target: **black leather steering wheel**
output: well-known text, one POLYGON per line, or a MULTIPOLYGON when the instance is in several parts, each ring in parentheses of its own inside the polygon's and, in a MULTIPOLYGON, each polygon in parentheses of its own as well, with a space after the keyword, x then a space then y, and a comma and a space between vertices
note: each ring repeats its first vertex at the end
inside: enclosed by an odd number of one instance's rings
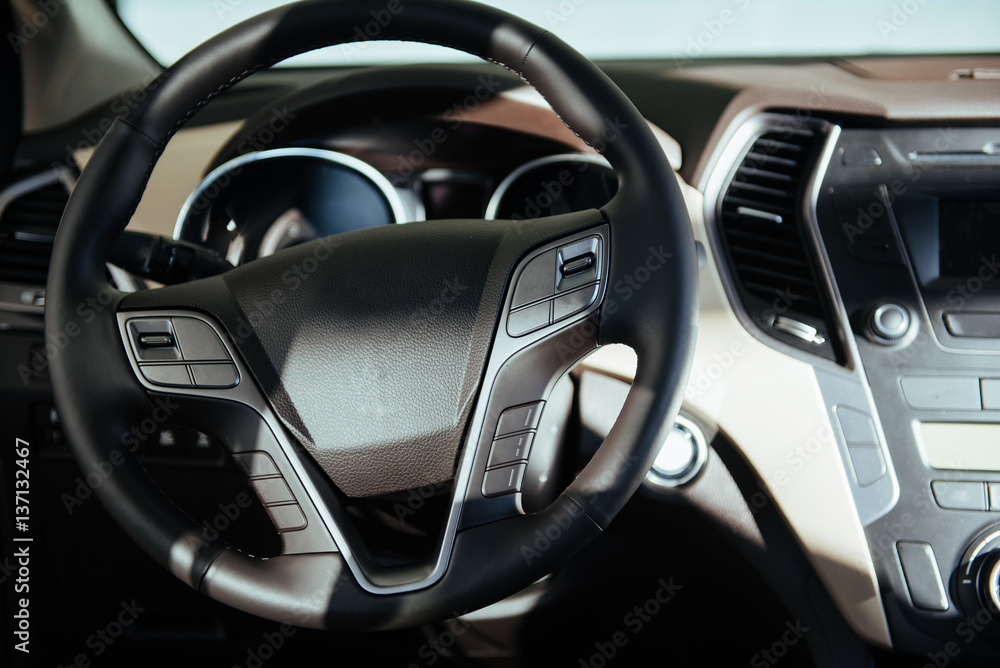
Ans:
POLYGON ((285 6, 250 19, 203 44, 153 81, 142 104, 112 125, 78 181, 57 233, 47 289, 46 334, 67 343, 49 362, 56 403, 77 461, 85 468, 109 461, 115 470, 96 491, 112 516, 141 547, 188 585, 220 601, 270 619, 319 628, 380 629, 412 626, 492 603, 544 576, 605 529, 641 483, 676 416, 691 361, 697 324, 697 263, 690 223, 678 185, 661 148, 635 107, 598 68, 547 31, 496 9, 458 0, 391 3, 319 0, 285 6), (370 38, 443 44, 504 65, 535 86, 571 128, 605 155, 619 176, 619 192, 604 209, 527 221, 433 221, 365 230, 305 243, 212 278, 125 295, 108 284, 104 270, 109 247, 131 218, 155 163, 172 135, 215 96, 256 71, 301 52, 357 39, 359 30, 370 38), (521 511, 517 484, 524 471, 522 448, 511 450, 509 435, 530 436, 555 379, 599 345, 614 341, 632 346, 639 358, 638 372, 622 413, 604 444, 576 480, 549 507, 530 515, 521 511), (258 489, 282 537, 282 555, 262 560, 212 538, 155 485, 133 453, 135 437, 160 420, 190 425, 222 439, 258 489), (436 558, 426 563, 387 567, 370 559, 344 511, 344 494, 364 497, 449 479, 454 480, 451 510, 436 558), (392 371, 377 384, 358 381, 357 360, 378 359, 392 371))

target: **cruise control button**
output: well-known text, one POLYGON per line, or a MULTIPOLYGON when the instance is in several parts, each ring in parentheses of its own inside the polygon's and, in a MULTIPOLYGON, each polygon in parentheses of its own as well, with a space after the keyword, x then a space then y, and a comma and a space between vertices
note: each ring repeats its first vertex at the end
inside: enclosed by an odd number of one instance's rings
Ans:
POLYGON ((541 328, 550 324, 550 302, 547 301, 536 305, 527 307, 510 313, 507 326, 509 334, 514 337, 521 336, 541 328))
POLYGON ((265 506, 274 504, 291 502, 296 501, 283 478, 252 479, 251 483, 262 502, 265 506))
POLYGON ((140 362, 181 360, 181 356, 170 320, 163 318, 133 318, 128 321, 127 326, 135 354, 140 362))
POLYGON ((483 495, 489 497, 502 495, 520 491, 521 485, 526 468, 526 464, 522 463, 511 466, 490 470, 486 472, 483 485, 483 495))
POLYGON ((554 301, 553 316, 553 322, 557 322, 583 310, 593 304, 597 297, 599 286, 597 283, 592 286, 557 297, 554 301))
POLYGON ((503 412, 499 419, 495 435, 497 437, 513 434, 522 431, 533 430, 537 427, 544 402, 534 403, 509 409, 503 412))
POLYGON ((556 251, 552 250, 542 254, 528 262, 518 277, 512 299, 511 308, 516 308, 532 302, 551 297, 555 292, 556 266, 556 251))
POLYGON ((556 284, 556 292, 564 292, 598 280, 599 279, 601 242, 599 238, 595 236, 571 243, 558 249, 557 263, 559 268, 556 284))
POLYGON ((191 387, 192 383, 186 366, 182 364, 168 364, 166 365, 141 365, 140 369, 144 377, 150 382, 157 385, 179 387, 191 387))
POLYGON ((246 475, 251 478, 256 477, 278 475, 279 472, 270 456, 263 452, 250 452, 232 455, 246 475))
POLYGON ((525 433, 498 439, 492 445, 488 466, 492 467, 527 459, 533 439, 534 433, 529 432, 525 433))
POLYGON ((198 319, 189 317, 176 317, 172 319, 175 334, 185 361, 230 361, 230 357, 214 329, 204 322, 198 319))
POLYGON ((301 529, 305 527, 307 523, 300 507, 296 504, 289 504, 291 505, 271 506, 266 509, 276 528, 280 532, 292 531, 301 529))
POLYGON ((235 386, 238 382, 238 378, 236 367, 232 364, 196 364, 191 366, 192 373, 194 377, 195 383, 198 387, 207 388, 227 388, 235 386))

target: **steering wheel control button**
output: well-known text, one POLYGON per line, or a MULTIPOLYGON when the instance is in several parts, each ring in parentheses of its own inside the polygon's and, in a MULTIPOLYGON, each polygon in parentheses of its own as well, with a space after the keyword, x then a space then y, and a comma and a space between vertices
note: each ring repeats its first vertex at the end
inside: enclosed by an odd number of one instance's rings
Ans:
POLYGON ((182 358, 170 320, 163 318, 136 318, 128 321, 128 330, 134 352, 139 361, 144 362, 181 360, 182 358))
POLYGON ((511 466, 488 470, 485 475, 483 485, 483 495, 487 497, 499 496, 520 491, 526 467, 525 462, 511 466))
POLYGON ((157 385, 173 387, 191 387, 193 384, 186 366, 182 364, 144 364, 139 366, 143 375, 149 382, 157 385))
POLYGON ((207 388, 228 388, 233 387, 238 384, 239 378, 235 365, 231 364, 195 364, 190 366, 196 387, 207 388))
POLYGON ((558 322, 587 308, 594 303, 598 295, 599 285, 595 283, 592 286, 557 297, 553 302, 553 322, 558 322))
POLYGON ((599 237, 594 236, 563 246, 557 250, 557 263, 559 270, 556 279, 556 292, 564 292, 598 280, 601 254, 601 241, 599 237))
POLYGON ((264 452, 248 452, 233 455, 234 459, 249 478, 269 476, 278 476, 279 472, 270 456, 264 452))
POLYGON ((539 422, 544 401, 507 409, 500 416, 495 434, 496 438, 525 431, 531 431, 536 429, 539 422))
POLYGON ((288 487, 283 478, 279 477, 270 478, 252 479, 251 483, 262 503, 266 506, 285 503, 294 502, 295 499, 288 487))
POLYGON ((928 543, 901 541, 897 543, 897 553, 912 603, 917 608, 938 612, 948 611, 950 605, 943 584, 934 551, 928 543))
POLYGON ((534 432, 527 432, 522 434, 501 438, 493 442, 489 459, 488 467, 495 467, 527 459, 534 436, 534 432))
POLYGON ((156 348, 173 348, 175 344, 173 336, 168 333, 163 334, 143 334, 139 336, 140 346, 145 349, 156 348))
POLYGON ((663 487, 674 487, 682 485, 690 481, 703 469, 707 459, 707 444, 704 434, 698 425, 683 416, 678 416, 672 428, 663 444, 646 478, 650 482, 663 487))
POLYGON ((306 527, 307 523, 306 519, 299 505, 295 504, 282 505, 267 507, 266 510, 278 532, 284 532, 300 530, 306 527))
POLYGON ((204 322, 198 319, 189 317, 173 317, 172 322, 179 346, 185 361, 231 361, 230 357, 214 329, 204 322))
POLYGON ((555 293, 556 267, 556 251, 552 250, 541 254, 527 263, 521 272, 516 283, 512 299, 511 308, 515 309, 530 303, 551 298, 555 293))
POLYGON ((970 481, 932 481, 932 488, 935 499, 939 506, 946 509, 959 510, 986 511, 987 507, 986 485, 982 482, 970 481))
POLYGON ((551 324, 551 302, 547 301, 535 305, 512 311, 508 317, 508 333, 513 337, 522 336, 551 324))

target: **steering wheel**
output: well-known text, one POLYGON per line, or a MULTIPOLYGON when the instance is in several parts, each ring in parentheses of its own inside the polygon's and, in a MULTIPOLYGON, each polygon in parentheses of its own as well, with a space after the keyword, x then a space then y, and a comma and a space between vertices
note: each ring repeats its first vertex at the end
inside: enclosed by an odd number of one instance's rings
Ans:
POLYGON ((201 45, 149 84, 143 103, 111 126, 77 183, 56 236, 47 288, 46 336, 65 344, 49 361, 55 400, 74 454, 84 471, 103 466, 113 471, 95 491, 115 520, 147 553, 191 587, 232 606, 271 619, 307 627, 372 630, 413 626, 478 608, 518 591, 554 569, 605 529, 641 483, 676 416, 691 361, 697 324, 697 263, 690 223, 678 185, 662 150, 635 107, 597 67, 547 31, 499 10, 460 0, 391 3, 319 0, 280 7, 242 23, 201 45), (109 248, 133 215, 151 172, 170 137, 212 99, 252 73, 298 53, 359 39, 416 41, 449 46, 505 66, 533 85, 576 133, 607 157, 620 179, 617 195, 602 209, 525 221, 434 221, 369 229, 308 242, 211 278, 126 295, 107 283, 105 268, 109 248), (557 378, 600 345, 615 342, 631 345, 639 357, 638 372, 620 417, 594 458, 550 506, 529 515, 521 509, 520 487, 540 413, 557 378), (192 426, 223 441, 255 487, 281 537, 281 555, 263 560, 210 535, 156 487, 133 451, 163 421, 192 426), (450 511, 434 557, 425 562, 387 565, 372 558, 345 511, 345 498, 377 495, 452 480, 450 511), (365 361, 377 360, 389 370, 375 383, 357 372, 365 361))

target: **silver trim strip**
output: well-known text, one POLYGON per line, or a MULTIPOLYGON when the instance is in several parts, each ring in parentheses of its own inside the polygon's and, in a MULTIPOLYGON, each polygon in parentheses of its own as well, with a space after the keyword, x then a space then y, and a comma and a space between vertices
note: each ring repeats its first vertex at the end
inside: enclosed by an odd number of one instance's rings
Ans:
POLYGON ((188 197, 181 208, 173 232, 173 238, 180 239, 186 221, 197 200, 217 181, 226 174, 245 165, 269 159, 296 157, 320 159, 350 169, 369 179, 385 197, 391 209, 395 223, 403 222, 407 219, 406 209, 401 197, 394 187, 383 174, 367 163, 351 156, 331 150, 299 147, 272 149, 242 155, 227 162, 211 171, 188 197))
POLYGON ((557 154, 539 158, 526 162, 509 173, 500 183, 492 194, 485 213, 485 219, 490 220, 496 219, 496 213, 500 206, 504 197, 515 182, 523 175, 531 170, 542 166, 564 162, 576 162, 599 165, 612 169, 609 162, 603 156, 581 153, 568 153, 566 154, 557 154))

